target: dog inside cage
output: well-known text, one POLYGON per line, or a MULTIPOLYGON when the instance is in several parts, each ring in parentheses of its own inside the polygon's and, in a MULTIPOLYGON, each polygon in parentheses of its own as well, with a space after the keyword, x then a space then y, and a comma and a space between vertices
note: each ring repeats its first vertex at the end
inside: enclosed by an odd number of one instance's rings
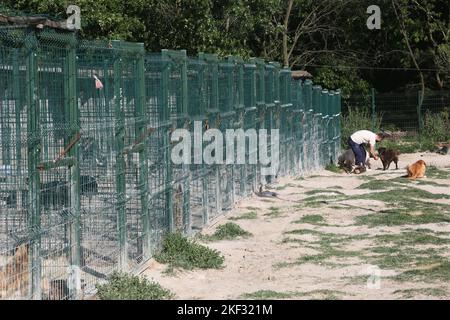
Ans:
POLYGON ((15 247, 13 255, 6 258, 6 264, 0 267, 0 299, 17 298, 26 298, 28 293, 29 275, 29 243, 25 243, 15 247))

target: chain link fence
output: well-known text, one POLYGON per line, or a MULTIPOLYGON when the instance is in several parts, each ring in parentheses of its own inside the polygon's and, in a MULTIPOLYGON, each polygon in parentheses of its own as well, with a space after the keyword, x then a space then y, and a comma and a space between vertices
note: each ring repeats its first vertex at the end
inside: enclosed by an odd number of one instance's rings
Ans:
MULTIPOLYGON (((344 116, 348 112, 349 108, 356 109, 366 109, 371 114, 372 120, 372 128, 365 129, 375 129, 376 123, 379 123, 383 129, 394 131, 400 131, 404 135, 415 136, 421 138, 425 135, 424 128, 426 125, 427 115, 440 115, 442 119, 450 125, 449 119, 450 109, 450 91, 426 91, 424 95, 421 91, 415 91, 403 93, 378 93, 373 90, 368 94, 364 95, 354 95, 348 98, 343 98, 343 112, 344 116)), ((446 127, 446 131, 450 133, 450 127, 446 127)))

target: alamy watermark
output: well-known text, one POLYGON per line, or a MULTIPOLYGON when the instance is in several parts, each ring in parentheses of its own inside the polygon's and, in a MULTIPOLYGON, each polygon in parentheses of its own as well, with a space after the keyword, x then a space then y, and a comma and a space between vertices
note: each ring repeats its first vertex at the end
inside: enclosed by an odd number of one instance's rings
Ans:
POLYGON ((244 131, 243 129, 226 129, 224 133, 218 129, 208 129, 203 132, 202 121, 194 121, 194 128, 193 133, 186 129, 177 129, 172 132, 171 141, 178 143, 172 148, 171 157, 173 164, 206 164, 210 165, 217 164, 261 164, 261 176, 276 175, 279 167, 279 129, 273 129, 269 130, 265 129, 249 129, 244 131))
POLYGON ((375 5, 372 5, 367 8, 367 14, 371 14, 367 20, 366 24, 368 29, 371 30, 380 30, 381 28, 381 10, 379 6, 375 5))
POLYGON ((369 275, 369 277, 367 280, 367 288, 371 290, 376 289, 380 289, 381 287, 381 271, 379 267, 377 266, 368 266, 365 273, 369 275))

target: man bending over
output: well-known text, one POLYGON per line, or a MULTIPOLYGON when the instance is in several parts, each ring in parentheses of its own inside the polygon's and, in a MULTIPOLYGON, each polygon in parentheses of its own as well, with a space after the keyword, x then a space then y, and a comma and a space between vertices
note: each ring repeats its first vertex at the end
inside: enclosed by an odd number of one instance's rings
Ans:
POLYGON ((364 165, 366 158, 366 151, 363 145, 368 144, 370 145, 369 154, 375 159, 373 160, 378 160, 378 156, 376 154, 375 150, 375 146, 376 142, 382 141, 385 137, 383 133, 376 134, 368 130, 361 130, 357 131, 350 136, 348 140, 348 144, 353 151, 355 155, 355 165, 360 167, 364 167, 364 165))

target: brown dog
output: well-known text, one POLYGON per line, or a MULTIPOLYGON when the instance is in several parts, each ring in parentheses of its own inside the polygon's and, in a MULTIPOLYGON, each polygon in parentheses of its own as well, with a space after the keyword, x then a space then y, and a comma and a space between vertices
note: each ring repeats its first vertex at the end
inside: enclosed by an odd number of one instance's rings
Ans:
POLYGON ((407 170, 408 174, 408 178, 411 179, 421 178, 425 177, 426 165, 425 161, 421 160, 418 161, 413 164, 409 165, 408 164, 407 170))
POLYGON ((383 170, 388 170, 391 163, 392 162, 394 162, 396 166, 396 169, 398 169, 398 157, 401 153, 397 150, 393 149, 379 148, 378 151, 380 159, 382 162, 383 166, 383 170))
POLYGON ((22 244, 16 248, 14 255, 11 260, 0 270, 0 298, 10 298, 15 294, 17 290, 20 290, 21 297, 25 297, 27 293, 28 288, 29 274, 29 261, 28 244, 22 244))

